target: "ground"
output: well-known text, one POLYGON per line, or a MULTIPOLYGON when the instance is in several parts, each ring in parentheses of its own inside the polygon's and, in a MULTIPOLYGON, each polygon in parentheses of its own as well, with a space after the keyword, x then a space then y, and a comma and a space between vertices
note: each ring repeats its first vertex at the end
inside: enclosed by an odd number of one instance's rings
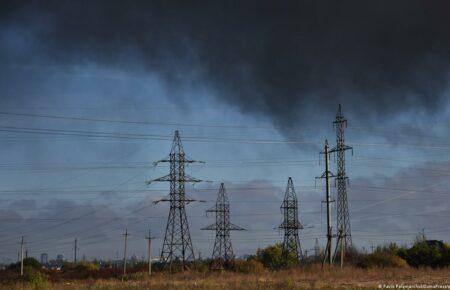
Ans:
POLYGON ((259 274, 245 274, 226 272, 218 272, 198 273, 186 272, 169 275, 161 273, 157 273, 150 278, 144 273, 136 273, 126 277, 127 281, 121 281, 116 279, 100 280, 78 280, 54 283, 20 283, 13 285, 2 285, 1 289, 134 289, 271 289, 324 288, 345 288, 349 289, 368 288, 378 288, 382 285, 394 287, 398 285, 412 286, 417 285, 437 285, 450 287, 450 268, 435 270, 427 268, 422 269, 406 268, 364 269, 349 267, 343 269, 335 268, 322 270, 319 265, 310 267, 286 270, 274 272, 267 271, 259 274))

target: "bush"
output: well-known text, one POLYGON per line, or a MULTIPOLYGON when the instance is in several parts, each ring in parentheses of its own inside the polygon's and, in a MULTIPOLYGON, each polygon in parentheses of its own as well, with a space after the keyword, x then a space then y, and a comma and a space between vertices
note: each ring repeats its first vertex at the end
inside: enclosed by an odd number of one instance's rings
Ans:
POLYGON ((41 272, 37 271, 33 271, 29 273, 28 273, 26 277, 30 284, 34 289, 46 289, 48 285, 48 279, 47 275, 41 272))
POLYGON ((265 272, 265 269, 262 263, 254 259, 249 259, 251 260, 234 260, 231 266, 231 269, 236 272, 247 274, 259 274, 265 272))
POLYGON ((98 264, 82 261, 84 262, 79 262, 74 264, 74 269, 78 271, 95 271, 99 270, 99 268, 98 264))
POLYGON ((409 265, 416 267, 425 266, 429 266, 434 268, 439 267, 445 267, 450 265, 450 247, 446 244, 441 241, 428 240, 417 240, 413 246, 409 249, 404 249, 399 251, 398 255, 407 261, 409 265))
POLYGON ((207 265, 209 264, 203 261, 196 261, 192 266, 191 268, 192 270, 200 273, 204 273, 208 272, 210 267, 207 265))
MULTIPOLYGON (((31 269, 39 269, 41 268, 41 264, 34 258, 30 257, 23 259, 24 269, 26 268, 31 269)), ((21 266, 21 263, 19 262, 11 264, 8 267, 8 269, 15 270, 19 270, 21 266)))
POLYGON ((398 256, 396 254, 385 251, 377 251, 373 253, 366 256, 362 258, 362 260, 359 265, 360 266, 364 268, 372 268, 377 267, 381 268, 396 267, 407 267, 408 265, 406 261, 398 256))
POLYGON ((264 265, 264 267, 274 270, 279 269, 284 266, 284 260, 282 254, 282 246, 279 244, 275 244, 277 245, 270 246, 264 249, 258 249, 257 253, 256 254, 256 259, 264 265))

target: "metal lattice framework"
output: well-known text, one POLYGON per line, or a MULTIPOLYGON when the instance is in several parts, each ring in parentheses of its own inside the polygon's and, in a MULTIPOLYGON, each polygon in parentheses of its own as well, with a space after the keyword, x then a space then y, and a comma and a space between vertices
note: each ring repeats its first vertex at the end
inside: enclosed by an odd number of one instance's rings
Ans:
POLYGON ((222 269, 224 264, 234 259, 234 255, 230 235, 230 231, 235 230, 246 230, 243 228, 235 225, 230 222, 230 206, 227 194, 223 183, 221 183, 216 203, 214 207, 206 211, 207 213, 214 212, 216 220, 215 224, 202 228, 202 230, 214 230, 216 233, 214 247, 212 257, 213 261, 212 268, 215 269, 222 269))
POLYGON ((185 172, 185 165, 189 163, 202 162, 193 160, 186 159, 185 153, 181 141, 179 132, 175 130, 171 151, 168 158, 155 162, 155 166, 160 163, 166 162, 170 163, 170 174, 147 182, 147 184, 158 181, 161 182, 170 182, 170 192, 169 197, 154 202, 170 202, 170 208, 161 254, 161 261, 172 268, 173 262, 180 262, 183 270, 186 266, 186 262, 195 260, 195 257, 189 230, 189 225, 186 214, 185 205, 196 200, 187 198, 185 194, 185 182, 200 182, 201 180, 188 176, 185 172))
POLYGON ((298 233, 299 229, 303 229, 303 227, 299 221, 298 214, 298 202, 291 176, 289 177, 287 185, 283 202, 280 208, 282 210, 284 218, 282 224, 278 227, 284 230, 284 238, 282 251, 286 263, 289 257, 296 257, 298 261, 302 255, 300 241, 298 233))
POLYGON ((341 234, 337 241, 336 249, 340 248, 340 242, 344 243, 344 248, 346 249, 352 245, 350 221, 350 216, 348 206, 347 189, 348 177, 346 176, 345 165, 345 151, 353 148, 344 144, 344 130, 347 126, 347 122, 342 113, 342 108, 339 103, 336 119, 333 123, 336 131, 336 146, 330 150, 330 153, 336 153, 337 161, 337 174, 335 178, 337 183, 337 231, 341 234))

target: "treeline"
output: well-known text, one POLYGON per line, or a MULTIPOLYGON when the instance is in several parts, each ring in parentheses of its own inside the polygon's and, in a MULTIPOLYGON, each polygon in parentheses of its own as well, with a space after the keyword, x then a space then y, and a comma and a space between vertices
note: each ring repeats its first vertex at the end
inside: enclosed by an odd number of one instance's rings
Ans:
MULTIPOLYGON (((352 248, 346 251, 345 266, 350 266, 362 268, 389 267, 422 267, 441 268, 450 266, 450 245, 441 241, 427 240, 423 237, 416 240, 412 247, 400 246, 394 243, 377 247, 370 255, 352 248)), ((37 284, 70 280, 95 279, 132 279, 146 275, 147 263, 139 262, 128 267, 126 276, 122 276, 122 268, 113 263, 85 262, 71 263, 66 261, 61 270, 50 270, 43 268, 35 258, 25 258, 24 263, 24 277, 19 277, 20 263, 15 263, 0 271, 0 283, 5 284, 24 280, 37 284)), ((223 264, 223 271, 228 271, 247 274, 256 274, 268 271, 275 271, 293 267, 308 267, 308 265, 316 265, 321 262, 323 257, 320 252, 313 256, 303 257, 298 261, 295 256, 283 256, 282 247, 279 243, 259 250, 255 254, 242 259, 237 259, 223 264)), ((211 267, 216 261, 206 259, 194 262, 188 265, 190 271, 206 273, 212 271, 211 267)), ((167 275, 170 271, 160 263, 153 263, 153 272, 167 275)), ((172 273, 181 271, 181 267, 175 263, 171 270, 172 273)))

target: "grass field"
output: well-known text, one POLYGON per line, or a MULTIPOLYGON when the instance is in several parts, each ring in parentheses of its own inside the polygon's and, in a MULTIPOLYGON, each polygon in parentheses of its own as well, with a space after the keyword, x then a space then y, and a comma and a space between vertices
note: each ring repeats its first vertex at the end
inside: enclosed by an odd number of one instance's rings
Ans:
POLYGON ((56 283, 35 281, 23 283, 19 282, 12 285, 2 285, 1 289, 271 289, 324 288, 354 289, 363 288, 379 288, 379 285, 388 285, 392 286, 399 285, 430 285, 450 286, 450 268, 434 270, 427 268, 420 269, 412 268, 387 268, 365 269, 352 267, 327 269, 323 270, 317 265, 312 265, 305 268, 299 268, 274 272, 268 271, 258 274, 244 274, 229 272, 210 272, 206 273, 190 272, 177 273, 172 275, 159 273, 149 277, 144 273, 135 273, 127 276, 123 282, 117 279, 81 280, 74 280, 56 283))

